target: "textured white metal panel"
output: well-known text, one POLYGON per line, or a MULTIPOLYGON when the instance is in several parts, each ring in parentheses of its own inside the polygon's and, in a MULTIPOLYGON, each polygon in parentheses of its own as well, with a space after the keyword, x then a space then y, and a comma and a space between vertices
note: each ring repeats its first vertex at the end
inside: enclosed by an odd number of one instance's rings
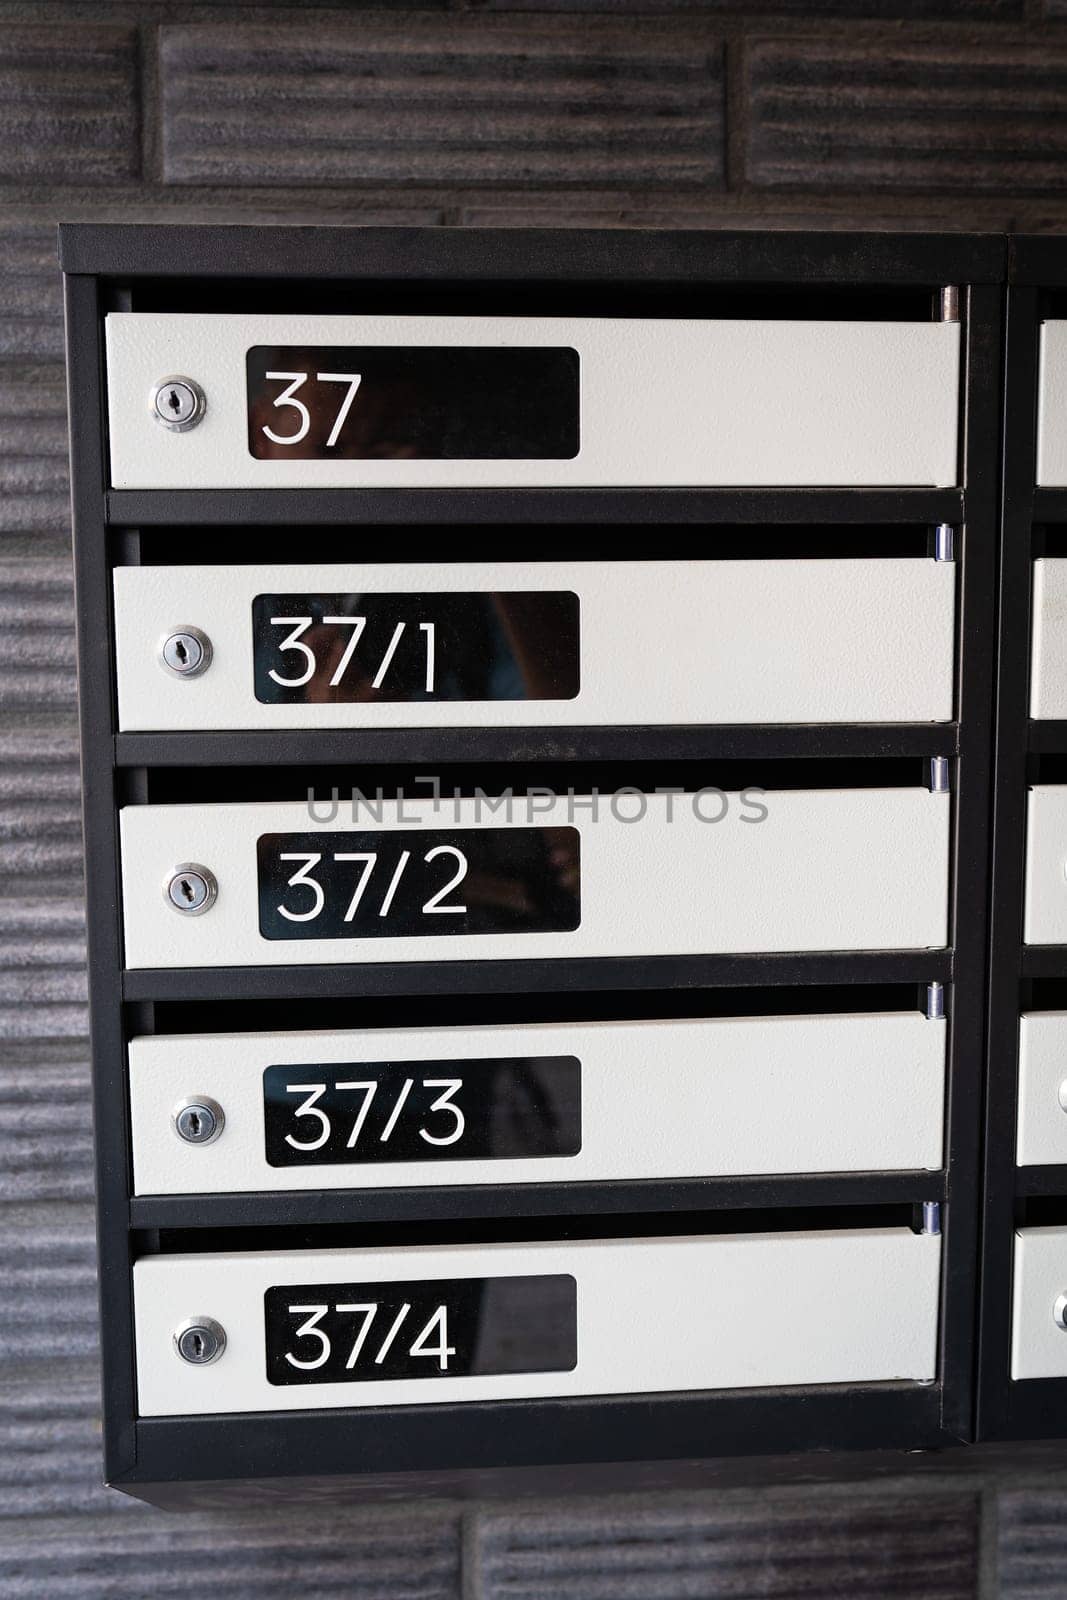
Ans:
POLYGON ((1067 320, 1047 320, 1040 328, 1037 463, 1037 484, 1042 487, 1067 486, 1067 320))
POLYGON ((181 730, 292 727, 400 727, 618 724, 908 722, 948 721, 953 715, 955 566, 944 562, 874 558, 841 560, 622 562, 191 567, 123 567, 114 572, 120 727, 129 730, 181 730), (446 701, 262 704, 253 688, 252 599, 263 593, 443 593, 570 590, 580 598, 580 689, 576 698, 476 703, 446 701), (176 628, 192 624, 206 632, 214 647, 210 669, 195 678, 179 679, 159 662, 160 640, 176 628))
POLYGON ((1048 1012, 1022 1016, 1020 1023, 1020 1034, 1016 1160, 1019 1165, 1067 1164, 1067 1012, 1048 1012), (1060 1100, 1061 1084, 1064 1088, 1064 1102, 1060 1100))
POLYGON ((146 1416, 361 1406, 891 1380, 931 1380, 935 1377, 940 1237, 888 1229, 685 1238, 280 1253, 154 1256, 134 1266, 139 1411, 146 1416), (538 1274, 573 1274, 578 1290, 578 1362, 574 1371, 283 1386, 269 1384, 264 1366, 264 1293, 271 1286, 340 1282, 363 1283, 538 1274), (228 1343, 223 1356, 211 1366, 190 1367, 174 1351, 172 1333, 187 1317, 208 1315, 225 1327, 228 1343))
POLYGON ((941 1166, 946 1024, 915 1013, 418 1029, 386 1032, 160 1036, 133 1039, 128 1050, 136 1193, 149 1194, 642 1179, 776 1173, 932 1169, 941 1166), (274 1167, 267 1162, 264 1145, 263 1072, 271 1064, 310 1064, 392 1062, 401 1081, 408 1067, 423 1061, 452 1060, 474 1088, 481 1059, 573 1054, 581 1063, 582 1143, 576 1156, 496 1160, 460 1159, 274 1167), (178 1102, 206 1094, 221 1104, 227 1120, 214 1144, 187 1145, 174 1132, 171 1113, 178 1102))
POLYGON ((697 802, 709 818, 727 811, 720 822, 700 821, 690 795, 650 795, 641 821, 619 820, 636 813, 636 800, 623 796, 614 815, 608 795, 598 798, 598 821, 591 820, 588 799, 538 796, 516 800, 510 822, 501 811, 487 821, 474 800, 386 803, 380 823, 361 808, 355 828, 379 833, 406 825, 417 847, 420 827, 572 826, 579 830, 581 857, 581 922, 574 931, 345 938, 265 939, 259 932, 256 841, 263 834, 339 831, 354 826, 344 804, 332 823, 317 824, 303 803, 127 806, 120 814, 126 960, 130 968, 679 954, 761 951, 938 948, 946 945, 950 796, 917 788, 778 791, 747 800, 738 795, 706 795, 697 802), (204 915, 188 917, 170 907, 162 889, 176 866, 192 862, 205 864, 219 879, 218 900, 204 915))
POLYGON ((199 315, 116 312, 106 318, 112 484, 119 488, 399 486, 948 485, 956 484, 960 331, 959 323, 445 317, 199 315), (580 352, 580 452, 573 460, 256 460, 248 452, 245 356, 256 345, 567 346, 580 352), (149 414, 149 397, 156 383, 179 373, 195 378, 207 395, 206 418, 188 433, 167 432, 149 414))
POLYGON ((1028 801, 1024 925, 1024 942, 1028 944, 1050 944, 1067 943, 1067 785, 1035 785, 1030 787, 1028 801))
POLYGON ((1035 718, 1067 719, 1067 560, 1059 558, 1044 558, 1034 561, 1033 588, 1033 607, 1030 715, 1035 718))
POLYGON ((1059 1297, 1067 1292, 1067 1227, 1020 1228, 1015 1233, 1011 1375, 1014 1380, 1049 1377, 1067 1377, 1067 1333, 1054 1316, 1059 1297))

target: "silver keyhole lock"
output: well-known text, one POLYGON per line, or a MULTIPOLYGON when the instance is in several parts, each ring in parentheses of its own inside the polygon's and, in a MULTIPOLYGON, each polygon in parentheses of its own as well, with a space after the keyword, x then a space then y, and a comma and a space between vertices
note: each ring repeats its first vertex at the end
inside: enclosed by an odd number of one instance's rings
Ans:
POLYGON ((215 1320, 206 1316, 197 1316, 188 1319, 176 1328, 173 1335, 173 1341, 176 1352, 183 1361, 196 1366, 206 1366, 219 1359, 225 1351, 227 1338, 224 1328, 215 1320))
POLYGON ((185 1143, 199 1146, 211 1144, 219 1138, 225 1126, 225 1117, 222 1107, 212 1098, 201 1095, 182 1100, 172 1111, 172 1123, 177 1136, 185 1143))
POLYGON ((197 677, 206 671, 211 663, 213 652, 211 641, 207 634, 194 625, 182 625, 171 632, 160 642, 159 657, 161 664, 175 676, 185 679, 197 677))
POLYGON ((1061 1293, 1056 1299, 1053 1310, 1053 1320, 1061 1330, 1067 1332, 1067 1293, 1061 1293))
POLYGON ((187 431, 199 424, 206 412, 207 404, 203 389, 193 379, 183 376, 171 376, 161 380, 153 387, 150 397, 150 411, 157 421, 169 430, 180 432, 187 431))
POLYGON ((215 876, 208 868, 196 863, 184 863, 175 867, 164 884, 164 897, 173 908, 184 915, 200 915, 209 910, 217 898, 218 886, 215 876))

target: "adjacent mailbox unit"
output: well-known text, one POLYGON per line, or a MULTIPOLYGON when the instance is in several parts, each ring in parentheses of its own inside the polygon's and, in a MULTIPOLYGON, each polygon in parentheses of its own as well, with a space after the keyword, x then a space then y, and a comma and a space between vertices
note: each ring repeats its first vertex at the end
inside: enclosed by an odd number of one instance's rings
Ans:
POLYGON ((672 1481, 707 1457, 807 1449, 927 1449, 971 1438, 978 1197, 987 858, 1003 240, 960 237, 119 228, 64 228, 98 1158, 107 1477, 119 1488, 168 1506, 253 1493, 447 1491, 469 1483, 672 1481))
POLYGON ((1067 638, 1064 627, 1067 569, 1067 253, 1061 240, 1015 239, 1008 288, 995 788, 987 1152, 978 1431, 990 1440, 1067 1438, 1067 1142, 1067 1052, 1067 638))

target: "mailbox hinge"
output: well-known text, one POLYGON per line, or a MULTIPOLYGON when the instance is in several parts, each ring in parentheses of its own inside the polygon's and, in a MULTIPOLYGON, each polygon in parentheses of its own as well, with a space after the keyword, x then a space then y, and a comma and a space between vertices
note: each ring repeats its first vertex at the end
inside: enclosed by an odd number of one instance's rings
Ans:
POLYGON ((938 1201, 928 1201, 922 1203, 922 1223, 921 1232, 925 1235, 941 1235, 941 1207, 938 1201))
POLYGON ((950 793, 950 770, 948 758, 942 756, 930 757, 929 772, 929 790, 934 793, 950 793))
POLYGON ((927 984, 926 995, 925 1016, 931 1020, 942 1020, 945 1016, 945 999, 944 986, 939 982, 927 984))
POLYGON ((949 524, 938 524, 935 529, 935 536, 934 559, 938 562, 953 562, 955 558, 954 549, 954 528, 949 524))
POLYGON ((945 322, 956 322, 960 321, 959 312, 959 289, 955 285, 942 287, 939 298, 938 309, 938 320, 945 322))

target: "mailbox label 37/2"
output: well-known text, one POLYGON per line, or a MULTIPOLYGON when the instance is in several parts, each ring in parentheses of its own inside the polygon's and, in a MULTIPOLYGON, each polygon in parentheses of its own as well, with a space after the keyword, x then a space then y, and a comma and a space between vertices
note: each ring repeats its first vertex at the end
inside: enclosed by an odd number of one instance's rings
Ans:
POLYGON ((572 827, 488 827, 464 829, 388 829, 262 835, 257 842, 260 933, 270 940, 367 938, 573 931, 580 924, 580 846, 578 830, 572 827))
POLYGON ((577 1364, 577 1285, 570 1274, 281 1286, 268 1288, 265 1295, 266 1365, 268 1381, 274 1385, 356 1382, 574 1370, 577 1364))

